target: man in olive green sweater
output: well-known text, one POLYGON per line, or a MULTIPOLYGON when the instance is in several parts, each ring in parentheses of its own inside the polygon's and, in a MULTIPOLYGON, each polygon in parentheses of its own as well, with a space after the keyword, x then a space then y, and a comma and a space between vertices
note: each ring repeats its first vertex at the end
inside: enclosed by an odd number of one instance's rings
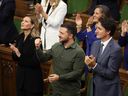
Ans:
POLYGON ((84 61, 85 55, 83 50, 75 41, 76 30, 76 26, 71 23, 64 23, 66 24, 62 24, 60 29, 59 36, 59 42, 53 45, 51 49, 46 51, 45 54, 40 48, 39 50, 40 43, 40 39, 36 39, 35 41, 35 45, 37 49, 37 55, 42 62, 51 59, 53 59, 53 63, 52 67, 53 73, 48 76, 48 79, 51 84, 52 82, 53 91, 52 96, 80 96, 80 89, 81 83, 80 85, 81 78, 82 72, 83 74, 84 66, 84 61))

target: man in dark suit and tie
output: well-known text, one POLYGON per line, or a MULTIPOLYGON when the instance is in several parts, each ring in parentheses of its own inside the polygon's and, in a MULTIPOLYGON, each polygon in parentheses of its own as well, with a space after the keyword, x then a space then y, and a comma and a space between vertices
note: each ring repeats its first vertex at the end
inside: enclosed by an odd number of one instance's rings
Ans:
POLYGON ((0 0, 0 44, 4 44, 3 43, 8 45, 17 35, 18 33, 13 21, 13 18, 15 14, 15 0, 0 0))
POLYGON ((91 55, 85 57, 85 63, 92 69, 93 75, 93 96, 122 96, 121 93, 120 84, 119 73, 119 69, 122 59, 122 55, 120 46, 116 43, 112 37, 114 34, 116 28, 115 25, 114 21, 110 19, 104 18, 105 19, 100 19, 96 26, 96 37, 101 40, 99 40, 95 41, 92 46, 91 53, 91 55), (103 46, 100 45, 102 44, 103 46), (104 48, 99 48, 102 47, 104 48))

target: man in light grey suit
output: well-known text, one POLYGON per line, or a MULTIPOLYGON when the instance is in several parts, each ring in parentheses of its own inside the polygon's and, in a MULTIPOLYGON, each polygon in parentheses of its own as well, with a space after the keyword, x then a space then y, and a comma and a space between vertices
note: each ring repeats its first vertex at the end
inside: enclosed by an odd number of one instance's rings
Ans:
POLYGON ((119 68, 121 63, 122 57, 121 49, 117 43, 116 43, 112 37, 114 34, 116 28, 115 25, 114 21, 110 19, 104 18, 105 19, 100 19, 96 26, 96 37, 101 40, 99 40, 95 41, 92 46, 91 53, 91 55, 85 57, 85 63, 92 69, 93 75, 93 96, 122 96, 121 93, 120 83, 119 74, 119 68), (102 50, 101 48, 101 42, 103 46, 102 50))

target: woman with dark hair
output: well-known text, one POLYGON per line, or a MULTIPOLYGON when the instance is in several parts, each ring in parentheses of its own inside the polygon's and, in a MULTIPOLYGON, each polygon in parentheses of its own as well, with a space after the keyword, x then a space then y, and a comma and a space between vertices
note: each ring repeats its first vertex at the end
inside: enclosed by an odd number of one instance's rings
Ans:
MULTIPOLYGON (((101 18, 110 18, 110 11, 108 7, 103 5, 97 5, 92 16, 90 16, 86 24, 86 28, 83 32, 81 29, 82 25, 82 17, 81 19, 80 14, 77 14, 76 18, 75 22, 76 20, 77 34, 76 36, 79 41, 83 41, 84 43, 85 49, 84 47, 85 55, 88 56, 89 56, 91 51, 91 47, 94 41, 97 40, 95 32, 96 30, 96 24, 99 20, 101 18)), ((88 73, 88 68, 85 64, 85 75, 89 74, 88 73)))
POLYGON ((125 19, 122 23, 121 28, 121 32, 118 42, 121 47, 124 47, 124 59, 123 57, 124 61, 124 67, 123 65, 124 68, 127 72, 128 74, 128 21, 126 20, 125 19))
POLYGON ((17 96, 43 96, 43 82, 41 69, 40 64, 37 58, 35 48, 34 42, 36 38, 39 38, 39 34, 35 27, 36 27, 34 23, 33 19, 29 18, 31 17, 25 16, 27 17, 24 17, 21 23, 21 29, 23 32, 19 35, 15 41, 16 42, 14 46, 14 44, 10 44, 10 48, 11 48, 13 52, 12 51, 12 56, 14 60, 18 62, 17 70, 16 75, 16 82, 17 96))
POLYGON ((92 15, 94 10, 95 10, 96 6, 99 5, 103 5, 107 6, 110 10, 110 12, 112 16, 112 17, 115 21, 119 21, 120 19, 120 10, 121 0, 91 0, 91 4, 88 10, 87 9, 87 14, 90 15, 92 15))
POLYGON ((77 36, 78 40, 83 41, 85 42, 86 50, 85 51, 86 55, 90 55, 91 46, 94 41, 97 40, 97 39, 95 35, 96 26, 95 25, 99 20, 101 18, 110 18, 110 12, 108 7, 103 5, 97 5, 92 16, 90 16, 86 24, 86 28, 83 32, 81 29, 82 25, 82 17, 81 19, 80 14, 77 14, 76 18, 75 22, 76 20, 76 26, 77 24, 76 28, 77 26, 77 36))

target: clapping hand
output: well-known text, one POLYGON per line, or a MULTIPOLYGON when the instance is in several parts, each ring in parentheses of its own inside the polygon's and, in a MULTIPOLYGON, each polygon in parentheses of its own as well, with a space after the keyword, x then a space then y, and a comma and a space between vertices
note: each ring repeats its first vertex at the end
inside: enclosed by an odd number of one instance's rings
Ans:
POLYGON ((82 25, 82 19, 80 15, 80 14, 77 13, 75 19, 76 25, 82 25))
POLYGON ((85 56, 85 64, 90 67, 94 67, 96 63, 95 59, 96 58, 92 55, 88 56, 85 56))
POLYGON ((48 79, 50 83, 51 83, 55 81, 59 80, 59 75, 55 74, 52 74, 48 76, 48 79))
POLYGON ((42 39, 39 38, 35 39, 35 45, 36 49, 39 49, 41 45, 41 40, 42 39))
POLYGON ((10 48, 10 50, 11 48, 13 52, 14 51, 19 58, 21 54, 22 53, 20 53, 18 48, 16 47, 14 46, 16 45, 14 45, 10 43, 9 42, 10 48))
POLYGON ((89 18, 87 22, 86 27, 91 27, 94 22, 94 17, 92 16, 90 17, 89 18))
POLYGON ((128 30, 128 23, 125 19, 122 23, 121 27, 122 33, 121 31, 121 36, 125 36, 125 35, 128 30))
POLYGON ((35 13, 38 14, 42 13, 43 12, 43 8, 41 4, 37 3, 35 6, 35 13))

